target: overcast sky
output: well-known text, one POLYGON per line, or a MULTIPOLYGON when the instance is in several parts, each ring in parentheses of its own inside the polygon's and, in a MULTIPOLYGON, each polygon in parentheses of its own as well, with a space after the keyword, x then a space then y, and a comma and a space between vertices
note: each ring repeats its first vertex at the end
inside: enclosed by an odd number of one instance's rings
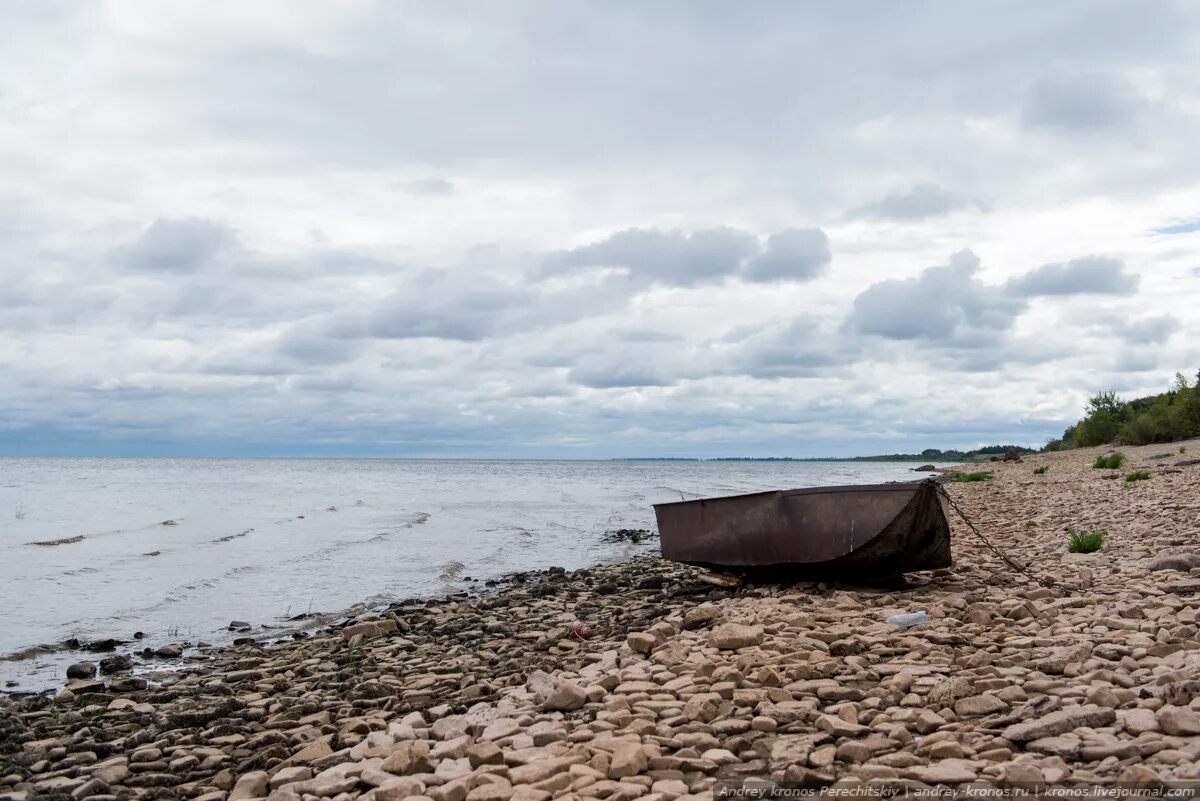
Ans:
POLYGON ((1177 370, 1195 376, 1200 351, 1200 5, 1174 2, 816 3, 618 2, 462 3, 332 2, 13 2, 0 10, 0 453, 330 454, 602 457, 628 455, 842 455, 1005 442, 1040 444, 1077 418, 1089 393, 1109 387, 1130 396, 1165 390, 1177 370))

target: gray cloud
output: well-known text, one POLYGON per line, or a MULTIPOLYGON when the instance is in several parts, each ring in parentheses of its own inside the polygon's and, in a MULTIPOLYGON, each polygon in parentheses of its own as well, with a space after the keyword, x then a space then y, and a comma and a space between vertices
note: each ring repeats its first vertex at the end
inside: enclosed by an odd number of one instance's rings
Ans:
POLYGON ((213 221, 199 218, 156 219, 133 243, 117 248, 112 255, 123 266, 138 270, 184 273, 196 271, 234 242, 234 236, 230 230, 213 221))
POLYGON ((380 303, 367 317, 365 334, 382 339, 397 339, 430 337, 466 341, 478 341, 497 331, 503 317, 529 297, 519 288, 502 284, 489 278, 453 274, 447 271, 425 271, 416 276, 408 285, 380 303))
POLYGON ((890 219, 907 221, 922 220, 940 216, 962 209, 986 210, 988 204, 952 193, 934 184, 920 183, 905 191, 891 193, 876 201, 864 205, 855 210, 851 216, 870 219, 890 219))
POLYGON ((1096 256, 1086 256, 1063 263, 1046 264, 1008 282, 1008 289, 1015 295, 1023 297, 1086 294, 1131 295, 1137 291, 1140 281, 1136 274, 1126 272, 1124 262, 1120 259, 1096 256))
POLYGON ((439 177, 430 178, 405 182, 399 185, 400 189, 413 194, 434 197, 451 195, 456 192, 456 186, 452 181, 439 177))
POLYGON ((568 373, 568 380, 575 384, 596 389, 603 389, 669 386, 677 381, 677 377, 661 366, 648 361, 632 360, 627 357, 611 355, 606 357, 588 357, 571 367, 568 373))
POLYGON ((741 333, 730 353, 726 367, 729 373, 765 379, 802 377, 816 375, 838 366, 844 367, 859 361, 862 356, 860 343, 854 339, 823 330, 814 319, 801 318, 741 333))
POLYGON ((1116 78, 1096 73, 1074 74, 1057 70, 1040 78, 1029 87, 1021 114, 1025 124, 1034 127, 1055 128, 1074 132, 1115 127, 1129 122, 1139 109, 1141 102, 1135 91, 1116 78))
POLYGON ((810 280, 817 277, 827 269, 831 260, 828 236, 819 228, 789 228, 772 235, 767 240, 765 249, 747 262, 741 274, 745 279, 758 282, 785 281, 789 280, 800 281, 810 280))
POLYGON ((302 365, 325 365, 340 364, 352 361, 362 350, 362 341, 333 336, 321 325, 293 325, 277 339, 276 350, 279 355, 302 365))
POLYGON ((700 230, 690 233, 637 228, 620 231, 599 242, 548 255, 543 266, 549 275, 577 268, 625 268, 635 281, 676 286, 690 286, 736 276, 752 282, 805 281, 818 277, 828 267, 831 257, 828 238, 822 230, 815 228, 788 228, 769 236, 764 246, 753 234, 727 227, 700 230))
POLYGON ((648 281, 659 281, 670 285, 688 286, 725 277, 736 272, 743 261, 757 249, 757 240, 750 234, 727 227, 700 230, 690 234, 679 231, 664 231, 656 229, 630 229, 618 232, 599 242, 551 255, 546 260, 547 269, 554 271, 582 267, 612 267, 627 268, 636 279, 648 281))
POLYGON ((971 335, 984 337, 984 341, 990 341, 990 333, 1007 329, 1026 308, 1025 302, 1006 293, 1003 287, 985 284, 976 277, 981 265, 978 257, 970 251, 962 251, 953 255, 947 265, 928 268, 915 278, 886 280, 872 285, 856 297, 846 325, 851 331, 893 339, 919 339, 942 340, 971 335))
POLYGON ((1127 343, 1135 345, 1162 344, 1174 334, 1182 329, 1182 322, 1176 317, 1169 314, 1162 314, 1124 321, 1113 326, 1113 332, 1122 337, 1127 343))
POLYGON ((850 5, 666 3, 543 4, 535 15, 479 3, 468 12, 418 0, 399 14, 381 0, 290 8, 283 15, 242 3, 213 16, 179 0, 141 4, 137 21, 61 3, 10 4, 0 12, 0 120, 0 256, 0 400, 4 433, 25 425, 41 443, 63 421, 85 421, 100 439, 122 430, 173 438, 291 436, 294 443, 332 442, 350 452, 611 455, 639 451, 835 453, 886 449, 878 432, 913 431, 917 447, 1058 434, 1117 363, 1143 369, 1122 385, 1154 389, 1197 353, 1168 311, 1200 304, 1188 249, 1195 210, 1180 204, 1200 179, 1194 43, 1200 8, 1182 2, 1130 7, 1114 0, 1070 0, 1022 6, 877 4, 869 15, 850 5), (1134 267, 1085 269, 1073 262, 1036 269, 1055 240, 1123 256, 1134 267), (966 244, 995 257, 983 271, 968 253, 913 276, 966 244), (1103 315, 1087 310, 1078 293, 1105 292, 1103 315))

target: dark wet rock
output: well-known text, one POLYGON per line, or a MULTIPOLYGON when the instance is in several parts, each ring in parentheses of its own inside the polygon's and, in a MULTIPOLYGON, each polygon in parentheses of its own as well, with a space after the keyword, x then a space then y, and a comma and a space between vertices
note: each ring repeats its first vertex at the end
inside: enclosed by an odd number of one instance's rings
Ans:
POLYGON ((123 644, 116 639, 108 638, 87 643, 83 648, 90 652, 106 652, 115 650, 118 645, 123 644))
POLYGON ((100 659, 99 668, 102 674, 109 674, 122 672, 131 670, 133 666, 133 661, 129 656, 121 655, 117 655, 100 659))
POLYGON ((651 539, 655 533, 647 529, 616 529, 607 531, 603 538, 603 542, 614 543, 626 542, 636 544, 651 539))
POLYGON ((240 631, 247 631, 252 628, 252 624, 245 621, 233 620, 228 625, 228 630, 233 631, 235 630, 240 631))
POLYGON ((1175 462, 1174 466, 1179 467, 1184 467, 1189 466, 1200 465, 1200 459, 1185 459, 1175 462))
POLYGON ((153 651, 153 656, 161 658, 177 658, 183 655, 183 646, 178 644, 169 644, 160 647, 153 651))
POLYGON ((69 679, 90 679, 96 676, 97 672, 97 668, 95 664, 90 662, 83 662, 70 665, 66 670, 66 674, 69 679))
POLYGON ((932 464, 927 463, 914 468, 913 467, 913 471, 924 472, 932 472, 936 470, 936 466, 932 464))

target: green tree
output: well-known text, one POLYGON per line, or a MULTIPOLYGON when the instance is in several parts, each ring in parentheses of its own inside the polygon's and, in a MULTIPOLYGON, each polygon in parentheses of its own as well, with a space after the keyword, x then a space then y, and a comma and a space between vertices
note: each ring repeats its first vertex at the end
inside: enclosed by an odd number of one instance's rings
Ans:
POLYGON ((1101 391, 1089 399, 1084 418, 1077 426, 1076 438, 1080 446, 1086 447, 1109 443, 1115 439, 1129 416, 1128 404, 1122 400, 1115 391, 1101 391))

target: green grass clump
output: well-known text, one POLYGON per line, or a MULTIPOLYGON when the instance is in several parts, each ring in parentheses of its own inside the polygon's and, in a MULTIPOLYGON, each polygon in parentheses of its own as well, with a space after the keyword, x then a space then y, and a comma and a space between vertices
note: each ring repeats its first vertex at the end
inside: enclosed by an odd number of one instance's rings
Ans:
POLYGON ((1069 533, 1068 550, 1073 553, 1089 553, 1101 550, 1107 545, 1107 534, 1103 531, 1080 531, 1070 528, 1069 533))
POLYGON ((1125 454, 1117 452, 1104 456, 1097 457, 1093 464, 1093 468, 1100 469, 1118 469, 1125 463, 1126 459, 1125 454))
POLYGON ((1037 468, 1032 472, 1036 475, 1043 475, 1047 473, 1049 468, 1048 466, 1042 466, 1037 468))
POLYGON ((957 474, 953 477, 955 482, 977 482, 989 480, 993 477, 993 471, 978 471, 974 472, 957 474))
POLYGON ((1151 477, 1151 472, 1144 470, 1140 470, 1129 473, 1125 478, 1125 482, 1131 482, 1145 480, 1149 480, 1151 477))
POLYGON ((1180 446, 1179 451, 1180 454, 1184 454, 1188 451, 1187 450, 1185 446, 1180 446))

